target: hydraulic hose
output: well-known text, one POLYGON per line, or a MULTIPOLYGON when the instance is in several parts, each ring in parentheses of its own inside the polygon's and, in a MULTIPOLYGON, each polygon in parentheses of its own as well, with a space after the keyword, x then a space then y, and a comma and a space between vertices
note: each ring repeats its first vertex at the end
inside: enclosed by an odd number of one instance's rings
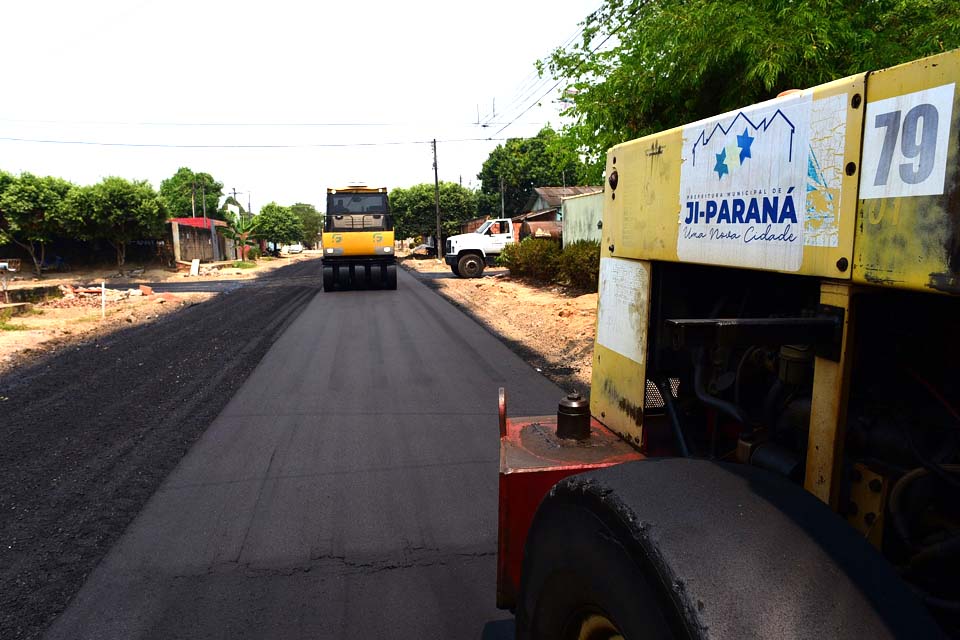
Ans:
POLYGON ((702 348, 697 350, 695 357, 696 361, 694 367, 694 390, 698 399, 709 406, 713 407, 734 418, 745 426, 750 424, 747 417, 741 408, 734 404, 716 397, 710 394, 706 391, 703 379, 703 374, 706 364, 707 351, 702 348))

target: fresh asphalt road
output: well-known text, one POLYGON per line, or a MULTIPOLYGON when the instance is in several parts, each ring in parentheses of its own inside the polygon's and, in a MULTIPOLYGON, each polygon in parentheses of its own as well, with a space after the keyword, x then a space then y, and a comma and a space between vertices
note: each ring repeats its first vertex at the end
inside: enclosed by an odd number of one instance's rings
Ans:
POLYGON ((45 636, 52 639, 168 638, 512 638, 512 616, 494 607, 497 510, 497 388, 508 388, 511 415, 539 415, 554 412, 562 391, 525 364, 493 336, 402 270, 397 291, 319 292, 269 351, 241 388, 146 505, 45 636))

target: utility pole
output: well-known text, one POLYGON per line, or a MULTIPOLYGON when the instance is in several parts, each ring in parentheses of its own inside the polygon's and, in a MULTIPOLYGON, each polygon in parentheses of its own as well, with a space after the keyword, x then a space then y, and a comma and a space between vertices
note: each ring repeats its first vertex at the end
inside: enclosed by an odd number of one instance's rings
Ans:
POLYGON ((191 181, 191 195, 192 217, 196 217, 195 188, 196 186, 195 181, 191 181))
POLYGON ((436 249, 438 262, 440 260, 441 254, 441 225, 440 214, 439 191, 437 155, 436 138, 432 142, 434 159, 433 166, 435 177, 435 198, 436 220, 436 249))
POLYGON ((204 220, 206 221, 207 217, 206 205, 205 192, 205 184, 201 183, 201 189, 202 207, 204 220))
POLYGON ((501 218, 505 218, 505 211, 504 180, 502 176, 500 178, 501 204, 501 218))

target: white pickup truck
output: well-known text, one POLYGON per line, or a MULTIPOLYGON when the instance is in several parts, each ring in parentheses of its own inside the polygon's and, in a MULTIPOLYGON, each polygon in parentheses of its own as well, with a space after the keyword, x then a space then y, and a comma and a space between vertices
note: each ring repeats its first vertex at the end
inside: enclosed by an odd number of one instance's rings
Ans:
POLYGON ((485 266, 493 266, 497 257, 506 246, 515 243, 512 221, 508 219, 496 219, 485 221, 475 232, 447 237, 445 248, 445 261, 457 276, 471 278, 480 276, 485 266))

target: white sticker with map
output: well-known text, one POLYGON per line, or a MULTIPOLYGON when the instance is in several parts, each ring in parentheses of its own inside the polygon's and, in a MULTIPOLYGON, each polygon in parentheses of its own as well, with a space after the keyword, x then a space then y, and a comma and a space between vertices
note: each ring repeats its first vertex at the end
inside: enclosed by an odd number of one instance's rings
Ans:
POLYGON ((639 364, 643 364, 645 359, 646 335, 649 301, 649 266, 645 262, 616 258, 602 258, 600 262, 599 283, 599 302, 597 324, 597 343, 639 364))
POLYGON ((804 246, 838 247, 841 209, 841 191, 844 168, 844 158, 846 135, 846 107, 849 98, 848 94, 839 94, 834 96, 814 101, 811 110, 811 130, 807 164, 807 175, 804 232, 804 246))

